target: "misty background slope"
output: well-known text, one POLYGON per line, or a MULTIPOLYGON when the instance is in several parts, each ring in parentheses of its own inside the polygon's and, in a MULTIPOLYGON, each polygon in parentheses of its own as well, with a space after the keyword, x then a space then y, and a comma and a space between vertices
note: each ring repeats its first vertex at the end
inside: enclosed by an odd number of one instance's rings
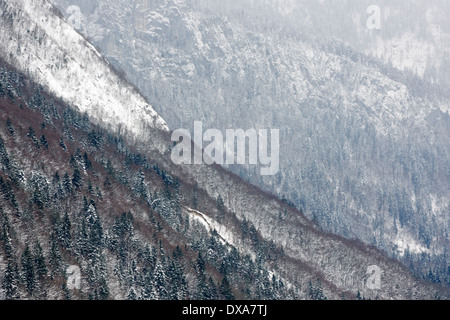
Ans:
POLYGON ((368 30, 366 26, 368 1, 194 1, 141 0, 137 1, 70 1, 53 1, 67 17, 69 22, 89 38, 105 55, 110 62, 124 70, 126 77, 142 91, 171 129, 184 128, 192 130, 193 121, 202 119, 204 128, 277 128, 281 130, 280 173, 273 177, 260 178, 258 168, 229 168, 251 182, 287 199, 326 229, 351 238, 357 238, 377 246, 393 256, 402 259, 417 273, 440 283, 448 282, 448 240, 450 184, 449 98, 448 94, 449 44, 448 4, 442 1, 377 2, 381 10, 381 30, 368 30))

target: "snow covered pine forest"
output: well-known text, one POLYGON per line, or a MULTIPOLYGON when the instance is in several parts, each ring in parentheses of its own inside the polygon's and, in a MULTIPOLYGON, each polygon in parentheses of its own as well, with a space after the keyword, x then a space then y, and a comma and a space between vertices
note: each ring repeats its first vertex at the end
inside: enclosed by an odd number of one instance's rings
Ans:
MULTIPOLYGON (((306 215, 295 201, 279 196, 265 185, 242 179, 249 176, 248 172, 231 172, 217 165, 174 165, 170 158, 172 143, 170 136, 174 123, 161 116, 167 97, 161 99, 159 105, 138 89, 104 56, 66 21, 62 14, 47 1, 0 0, 0 253, 0 299, 229 299, 448 299, 445 253, 424 256, 434 268, 429 278, 423 276, 423 270, 417 273, 372 243, 330 233, 330 225, 323 222, 323 215, 306 215), (377 265, 382 271, 381 286, 375 289, 367 285, 367 267, 377 265), (74 289, 68 287, 69 266, 79 267, 81 283, 74 289)), ((433 114, 442 122, 448 121, 448 115, 436 109, 433 114)), ((435 223, 446 229, 445 215, 440 214, 435 223)), ((400 224, 416 230, 408 215, 400 224)), ((438 237, 437 252, 449 241, 438 237)), ((289 175, 284 172, 283 183, 287 183, 289 175)), ((387 80, 384 84, 388 89, 393 84, 387 80)), ((430 230, 432 236, 442 229, 430 230)))

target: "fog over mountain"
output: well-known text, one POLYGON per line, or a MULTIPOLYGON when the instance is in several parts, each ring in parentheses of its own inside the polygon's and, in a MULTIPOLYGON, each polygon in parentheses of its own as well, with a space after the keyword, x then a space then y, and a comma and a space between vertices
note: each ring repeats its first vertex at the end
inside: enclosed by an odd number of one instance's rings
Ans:
POLYGON ((367 28, 375 16, 370 1, 168 1, 164 0, 108 1, 56 0, 56 4, 67 17, 69 22, 87 36, 112 64, 124 70, 126 77, 139 88, 172 129, 185 128, 192 131, 194 121, 203 121, 204 128, 229 129, 278 128, 281 134, 280 173, 273 177, 262 177, 254 166, 229 168, 249 181, 286 199, 320 224, 324 229, 373 244, 395 257, 402 259, 422 277, 435 272, 448 281, 448 240, 450 186, 449 95, 446 89, 449 84, 449 4, 443 1, 377 2, 380 13, 380 29, 367 28))

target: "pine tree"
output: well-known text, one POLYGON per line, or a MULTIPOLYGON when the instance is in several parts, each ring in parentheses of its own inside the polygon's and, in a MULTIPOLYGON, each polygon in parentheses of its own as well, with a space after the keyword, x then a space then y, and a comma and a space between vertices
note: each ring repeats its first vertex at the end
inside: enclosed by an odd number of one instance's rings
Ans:
POLYGON ((48 272, 44 257, 42 248, 38 240, 36 240, 33 250, 33 257, 36 274, 39 279, 44 279, 48 272))
POLYGON ((28 245, 27 244, 26 248, 23 253, 21 258, 22 270, 22 278, 30 295, 33 295, 34 290, 36 289, 36 281, 35 272, 33 264, 33 258, 30 250, 28 245))
POLYGON ((40 144, 46 149, 48 149, 49 146, 46 138, 45 135, 42 135, 40 139, 40 144))
POLYGON ((100 220, 95 204, 93 200, 91 200, 88 209, 85 214, 87 224, 88 232, 88 237, 92 250, 90 251, 95 251, 100 250, 103 246, 103 228, 101 224, 100 220))
POLYGON ((35 144, 36 148, 39 148, 39 142, 35 134, 35 133, 34 129, 30 126, 27 133, 27 136, 30 137, 34 144, 35 144))
POLYGON ((311 299, 316 300, 327 300, 327 297, 324 295, 321 282, 319 278, 318 277, 314 285, 310 279, 309 284, 309 295, 311 299))
POLYGON ((13 254, 13 248, 11 236, 10 237, 12 230, 13 230, 11 225, 9 222, 8 215, 4 212, 2 207, 0 205, 0 224, 1 222, 0 229, 0 240, 3 242, 3 246, 6 258, 9 261, 13 261, 14 257, 13 254))
POLYGON ((223 219, 223 217, 225 213, 225 205, 222 197, 219 195, 216 201, 216 206, 218 210, 220 215, 220 219, 223 219))
POLYGON ((205 270, 205 262, 200 252, 197 259, 197 263, 198 271, 200 275, 204 274, 205 270))
POLYGON ((3 246, 5 251, 6 257, 9 261, 12 261, 13 257, 13 250, 11 238, 10 238, 8 229, 4 228, 2 230, 2 234, 3 246))
POLYGON ((153 293, 152 278, 150 273, 147 273, 144 277, 141 292, 139 299, 142 300, 149 300, 153 298, 153 293))
POLYGON ((72 184, 77 190, 81 188, 83 185, 82 176, 78 168, 77 167, 74 171, 72 179, 72 184))
POLYGON ((109 290, 106 279, 102 277, 99 282, 100 287, 99 288, 99 299, 102 300, 107 300, 109 296, 109 290))
POLYGON ((168 277, 170 284, 171 289, 169 298, 173 300, 185 300, 187 296, 187 284, 184 273, 183 267, 180 260, 181 255, 176 249, 173 253, 173 257, 169 264, 168 273, 168 277))
POLYGON ((136 191, 142 199, 146 200, 147 198, 147 186, 145 180, 145 176, 142 170, 140 168, 136 179, 136 184, 135 189, 136 191))
POLYGON ((211 294, 207 283, 206 278, 204 274, 200 274, 198 278, 199 278, 197 284, 197 292, 196 299, 199 300, 210 300, 211 298, 211 294))
POLYGON ((67 172, 66 172, 63 177, 62 184, 65 192, 68 194, 72 193, 72 183, 70 178, 67 172))
POLYGON ((211 301, 212 300, 218 300, 219 298, 219 297, 216 285, 213 280, 211 276, 210 276, 208 280, 208 284, 210 296, 211 301))
POLYGON ((21 297, 20 296, 18 292, 18 279, 15 270, 17 270, 17 267, 14 267, 13 261, 9 261, 5 270, 4 273, 2 281, 2 288, 4 292, 6 301, 7 300, 11 300, 18 299, 21 297))
POLYGON ((72 238, 71 233, 71 223, 70 218, 67 212, 66 211, 63 217, 60 222, 60 224, 57 229, 58 238, 61 244, 68 250, 71 246, 71 242, 72 238))
POLYGON ((363 298, 359 290, 357 292, 356 299, 359 300, 363 300, 363 298))
POLYGON ((11 169, 11 163, 6 147, 5 147, 3 138, 0 135, 0 161, 2 165, 2 170, 9 172, 11 169))
POLYGON ((36 183, 33 193, 32 198, 32 202, 37 205, 37 206, 39 210, 43 210, 44 208, 44 201, 43 196, 37 184, 36 183))
POLYGON ((71 300, 72 298, 71 294, 67 286, 67 284, 64 280, 62 283, 61 289, 62 287, 62 291, 64 295, 64 300, 71 300))
POLYGON ((167 287, 167 278, 166 273, 164 269, 165 269, 161 261, 159 260, 156 265, 153 276, 153 286, 157 294, 159 300, 165 300, 168 298, 167 287))
POLYGON ((135 291, 134 288, 131 288, 129 291, 128 295, 127 296, 127 300, 137 300, 137 296, 135 291))
POLYGON ((89 159, 89 158, 86 152, 85 152, 83 156, 83 160, 84 166, 87 171, 92 169, 92 163, 89 159))
POLYGON ((92 183, 92 182, 89 178, 88 183, 88 191, 91 196, 94 196, 94 191, 92 183))
POLYGON ((228 280, 226 276, 223 279, 219 289, 221 294, 223 295, 226 300, 234 300, 235 298, 231 290, 231 287, 228 280))
POLYGON ((59 144, 61 148, 65 151, 67 151, 67 147, 64 142, 63 137, 61 137, 59 141, 59 144))
POLYGON ((63 268, 62 270, 61 259, 62 259, 61 255, 57 241, 57 239, 54 233, 52 233, 50 237, 50 251, 49 255, 50 275, 51 279, 53 279, 58 276, 62 274, 63 268))

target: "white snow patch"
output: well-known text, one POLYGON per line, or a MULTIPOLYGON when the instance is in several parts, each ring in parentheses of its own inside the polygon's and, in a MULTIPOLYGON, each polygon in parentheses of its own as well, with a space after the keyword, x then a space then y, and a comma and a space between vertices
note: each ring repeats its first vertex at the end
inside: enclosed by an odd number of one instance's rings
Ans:
POLYGON ((184 208, 188 213, 190 217, 199 222, 210 232, 216 230, 223 244, 229 244, 237 247, 237 243, 232 233, 224 226, 209 217, 201 212, 197 210, 187 207, 184 208))
POLYGON ((165 122, 133 87, 121 79, 111 71, 109 64, 105 61, 94 47, 90 44, 67 23, 53 14, 51 4, 40 1, 14 0, 6 0, 7 11, 19 13, 9 24, 4 19, 6 12, 3 12, 0 24, 0 40, 4 44, 0 49, 0 54, 11 64, 15 66, 22 72, 31 76, 34 80, 65 101, 77 107, 80 112, 86 112, 92 120, 116 130, 125 129, 133 136, 145 135, 148 127, 158 128, 165 131, 169 130, 165 122), (12 54, 17 52, 19 46, 22 54, 12 54))
POLYGON ((428 253, 429 251, 428 249, 421 245, 412 237, 406 233, 402 231, 399 230, 398 234, 395 240, 394 239, 394 244, 397 245, 397 249, 401 257, 402 256, 403 256, 406 250, 407 250, 412 253, 417 254, 424 253, 428 253))

